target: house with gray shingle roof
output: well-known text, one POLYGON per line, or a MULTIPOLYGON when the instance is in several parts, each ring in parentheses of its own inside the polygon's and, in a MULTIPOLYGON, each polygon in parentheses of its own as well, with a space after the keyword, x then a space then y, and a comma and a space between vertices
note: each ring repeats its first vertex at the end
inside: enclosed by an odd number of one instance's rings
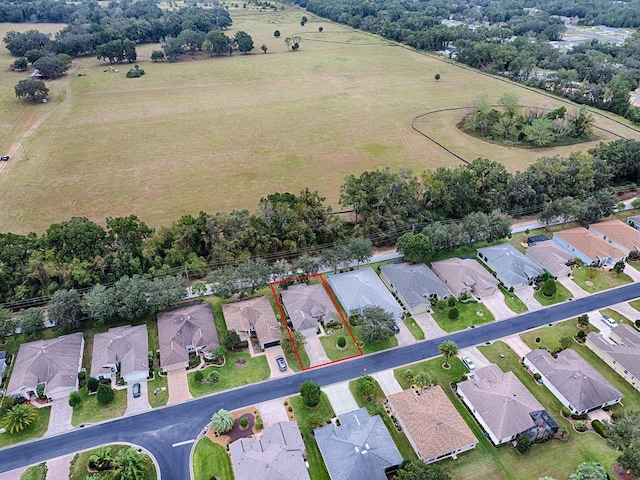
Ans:
POLYGON ((498 289, 498 280, 491 275, 484 267, 474 259, 464 258, 451 258, 442 261, 434 262, 431 268, 455 296, 458 297, 464 294, 472 294, 480 299, 493 296, 498 289))
POLYGON ((440 386, 436 385, 425 389, 415 388, 392 394, 388 396, 388 405, 397 418, 413 448, 420 459, 427 463, 432 463, 450 457, 454 457, 461 453, 475 448, 477 440, 473 433, 440 386))
POLYGON ((414 314, 424 312, 430 307, 430 300, 433 299, 437 300, 447 298, 452 294, 444 283, 424 264, 417 264, 401 263, 399 264, 388 264, 380 267, 381 275, 380 277, 391 291, 395 293, 407 310, 414 314))
POLYGON ((631 226, 637 230, 640 230, 640 215, 634 215, 636 216, 631 216, 627 218, 627 223, 631 226))
POLYGON ((573 349, 565 349, 558 354, 557 358, 553 358, 545 349, 535 349, 524 356, 524 365, 534 373, 539 373, 543 382, 562 404, 570 410, 572 414, 583 414, 592 410, 619 403, 624 396, 615 388, 573 349))
POLYGON ((487 433, 494 444, 499 445, 510 441, 522 434, 526 435, 533 441, 548 438, 558 431, 558 426, 537 400, 511 371, 503 372, 496 364, 492 364, 474 371, 473 377, 457 384, 457 393, 469 409, 478 422, 487 433))
POLYGON ((553 276, 557 278, 570 275, 571 271, 570 263, 575 261, 575 256, 570 253, 553 241, 544 241, 531 246, 526 250, 525 255, 551 274, 553 276))
POLYGON ((292 285, 282 292, 281 297, 285 308, 291 322, 295 330, 301 332, 306 336, 315 335, 321 322, 327 323, 339 319, 336 309, 323 284, 313 284, 309 285, 302 283, 296 285, 292 285))
POLYGON ((308 480, 309 476, 305 462, 305 447, 298 426, 295 422, 281 421, 265 428, 262 433, 260 438, 242 438, 228 445, 235 478, 239 480, 308 480))
POLYGON ((7 394, 11 396, 21 396, 28 400, 36 397, 36 390, 39 385, 45 385, 45 395, 53 400, 60 399, 67 399, 70 393, 78 389, 78 374, 81 368, 84 343, 83 333, 75 333, 47 340, 42 340, 22 344, 19 349, 7 390, 7 394))
POLYGON ((180 307, 172 310, 163 312, 158 315, 157 319, 160 348, 160 366, 163 371, 175 370, 187 367, 190 354, 197 354, 201 351, 206 355, 220 346, 211 306, 209 303, 198 304, 180 307))
POLYGON ((477 255, 490 269, 496 273, 496 278, 508 289, 512 287, 516 289, 527 285, 534 281, 544 273, 543 269, 511 245, 507 243, 478 249, 477 255))
POLYGON ((367 267, 335 275, 329 275, 328 280, 329 284, 335 293, 348 315, 361 314, 365 308, 373 306, 378 306, 391 313, 396 320, 401 318, 403 314, 403 309, 371 267, 367 267))
POLYGON ((640 391, 640 332, 626 324, 620 324, 612 329, 609 337, 610 341, 606 339, 599 333, 592 332, 588 334, 585 345, 591 350, 637 390, 640 391))
POLYGON ((149 353, 147 328, 145 324, 136 326, 123 326, 111 328, 107 332, 96 334, 93 341, 91 375, 92 377, 110 379, 115 382, 117 371, 127 383, 146 380, 149 373, 148 357, 149 353))
POLYGON ((399 465, 403 459, 383 421, 379 415, 371 417, 365 408, 340 415, 340 425, 332 424, 315 429, 314 435, 330 476, 331 480, 387 480, 386 471, 391 468, 399 465))
POLYGON ((262 349, 280 344, 282 333, 280 323, 274 313, 270 300, 264 296, 262 296, 235 302, 222 304, 222 310, 228 330, 235 330, 243 341, 251 341, 251 336, 255 334, 262 349))

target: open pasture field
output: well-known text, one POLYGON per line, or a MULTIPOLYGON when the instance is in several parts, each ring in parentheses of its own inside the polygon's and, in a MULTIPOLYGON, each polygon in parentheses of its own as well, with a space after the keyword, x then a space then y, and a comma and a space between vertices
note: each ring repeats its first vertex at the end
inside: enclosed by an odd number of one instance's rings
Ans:
MULTIPOLYGON (((254 37, 255 53, 222 58, 188 57, 177 63, 151 63, 147 58, 158 45, 139 46, 137 58, 146 75, 137 79, 125 79, 127 65, 117 65, 118 73, 104 72, 107 66, 94 58, 77 59, 65 78, 48 83, 51 101, 45 105, 25 105, 15 99, 12 87, 26 74, 0 72, 0 114, 17 116, 12 128, 0 132, 0 151, 12 149, 12 160, 0 169, 0 231, 44 231, 51 223, 82 215, 102 223, 106 217, 135 214, 152 226, 168 224, 184 214, 205 211, 229 211, 235 208, 255 209, 261 196, 278 191, 298 192, 305 187, 317 190, 337 207, 340 187, 347 175, 370 169, 411 167, 416 173, 441 166, 457 166, 459 161, 411 129, 412 118, 435 109, 463 106, 484 94, 492 103, 505 91, 517 91, 523 104, 555 107, 560 103, 501 81, 395 45, 376 37, 313 18, 303 28, 299 24, 303 11, 264 13, 240 10, 231 12, 234 24, 228 35, 242 29, 254 37), (299 52, 288 51, 283 39, 294 33, 304 37, 299 52), (47 117, 32 134, 22 138, 30 123, 43 114, 47 117), (283 34, 279 39, 272 37, 276 28, 283 34), (269 49, 266 55, 259 48, 264 42, 269 49)), ((538 157, 583 149, 585 145, 539 150, 510 149, 480 141, 456 130, 457 113, 451 118, 431 116, 426 122, 434 137, 468 160, 480 156, 504 162, 510 170, 521 169, 538 157)), ((640 139, 640 134, 609 122, 625 135, 640 139)), ((10 56, 2 49, 0 62, 10 64, 10 56)), ((20 29, 39 28, 43 25, 19 25, 20 29)))

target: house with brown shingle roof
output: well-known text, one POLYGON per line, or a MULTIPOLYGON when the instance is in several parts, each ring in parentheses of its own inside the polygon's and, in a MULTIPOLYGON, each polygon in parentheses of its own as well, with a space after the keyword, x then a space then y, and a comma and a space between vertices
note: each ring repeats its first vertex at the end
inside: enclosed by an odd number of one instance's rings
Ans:
POLYGON ((587 336, 585 344, 591 350, 637 390, 640 391, 640 332, 626 324, 619 324, 610 331, 609 340, 604 338, 600 333, 591 332, 587 336))
POLYGON ((624 396, 575 351, 571 349, 562 350, 555 359, 544 349, 535 349, 524 356, 524 364, 531 372, 540 374, 542 381, 558 400, 574 414, 583 414, 592 410, 619 403, 624 396))
POLYGON ((475 448, 477 440, 470 429, 440 386, 436 385, 423 390, 419 389, 409 389, 388 396, 388 404, 391 410, 397 418, 411 444, 419 458, 429 464, 450 457, 454 457, 461 453, 475 448))
POLYGON ((189 354, 210 353, 220 345, 210 303, 204 303, 180 307, 160 314, 157 318, 160 349, 160 366, 163 371, 175 370, 188 367, 189 354))
POLYGON ((226 324, 229 330, 235 330, 243 341, 250 341, 252 334, 256 336, 262 348, 267 348, 279 344, 282 336, 280 324, 275 315, 270 300, 265 296, 257 297, 231 303, 223 303, 222 308, 226 324))
POLYGON ((540 440, 550 437, 558 431, 558 426, 535 398, 511 371, 503 372, 496 364, 492 364, 474 371, 473 377, 457 384, 457 393, 469 409, 478 422, 487 433, 494 444, 499 445, 510 441, 522 434, 527 435, 533 441, 540 440))
POLYGON ((123 326, 111 328, 107 332, 96 334, 93 340, 91 376, 95 378, 103 378, 115 381, 118 370, 122 378, 128 383, 146 380, 149 370, 148 357, 149 353, 147 329, 145 324, 136 326, 123 326))
POLYGON ((570 275, 571 271, 570 262, 575 263, 575 256, 554 242, 548 240, 537 243, 531 246, 526 250, 525 255, 551 274, 553 276, 557 278, 570 275))
POLYGON ((228 445, 235 478, 239 480, 306 480, 310 479, 305 462, 305 447, 298 426, 295 422, 281 421, 265 428, 262 433, 261 438, 242 438, 228 445))
POLYGON ((589 226, 589 231, 594 233, 620 250, 627 255, 631 252, 640 250, 640 231, 619 220, 613 219, 593 224, 589 226))
POLYGON ((434 262, 431 267, 434 272, 445 284, 455 297, 459 297, 464 294, 472 294, 479 299, 489 297, 495 294, 498 289, 498 280, 494 277, 476 261, 472 259, 451 258, 442 261, 434 262))
POLYGON ((626 258, 625 253, 613 245, 604 240, 599 236, 583 227, 577 227, 555 233, 552 239, 555 242, 575 257, 579 259, 589 266, 599 266, 612 265, 621 260, 626 258))
POLYGON ((60 399, 67 399, 70 393, 78 390, 78 374, 81 368, 84 343, 83 333, 75 333, 48 340, 42 340, 26 343, 20 346, 7 390, 7 394, 11 396, 21 396, 28 400, 35 398, 37 388, 40 384, 45 386, 45 395, 53 400, 60 399))
POLYGON ((282 302, 295 330, 301 332, 306 336, 315 335, 321 321, 327 323, 339 319, 336 309, 323 284, 313 284, 309 285, 303 283, 290 286, 281 293, 282 302))

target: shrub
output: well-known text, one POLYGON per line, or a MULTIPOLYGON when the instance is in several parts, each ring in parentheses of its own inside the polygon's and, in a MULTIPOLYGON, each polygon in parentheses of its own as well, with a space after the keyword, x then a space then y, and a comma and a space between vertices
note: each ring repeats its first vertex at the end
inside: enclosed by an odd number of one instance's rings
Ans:
POLYGON ((587 333, 585 331, 581 330, 579 330, 576 335, 579 340, 582 341, 587 337, 587 333))
POLYGON ((589 325, 589 318, 587 314, 583 314, 578 317, 577 322, 579 325, 585 327, 589 325))
POLYGON ((99 403, 105 405, 111 402, 114 398, 114 392, 110 386, 105 384, 100 384, 97 390, 97 399, 99 403))
POLYGON ((534 378, 536 381, 540 381, 541 379, 541 375, 540 373, 536 373, 534 374, 534 378))
POLYGON ((300 393, 304 403, 308 407, 316 407, 320 403, 321 397, 321 393, 320 386, 316 383, 310 380, 307 380, 301 384, 300 389, 300 393))
POLYGON ((245 428, 247 428, 249 424, 249 422, 248 418, 243 416, 240 420, 239 425, 240 423, 240 427, 245 428))
POLYGON ((323 425, 323 420, 322 416, 318 413, 317 412, 310 415, 309 414, 308 421, 308 427, 313 430, 314 429, 319 427, 323 425))
POLYGON ((288 409, 287 407, 288 412, 292 412, 293 411, 293 407, 292 406, 288 406, 288 409))
POLYGON ((207 379, 211 382, 216 383, 220 381, 221 375, 220 373, 214 370, 208 374, 207 379))
POLYGON ((603 423, 600 420, 596 419, 591 422, 591 424, 593 428, 600 436, 605 437, 605 427, 603 423))
POLYGON ((332 321, 326 324, 326 328, 331 329, 338 329, 343 327, 342 322, 338 321, 332 321))
POLYGON ((541 341, 540 337, 536 337, 535 339, 535 343, 540 343, 541 341))
POLYGON ((571 414, 570 410, 566 407, 562 407, 561 412, 562 416, 566 418, 568 418, 571 414))
POLYGON ((548 280, 544 282, 542 289, 542 294, 546 297, 552 297, 556 294, 557 288, 556 282, 553 278, 549 278, 548 280))
POLYGON ((640 328, 640 319, 636 319, 638 320, 635 320, 635 323, 636 327, 640 328))
POLYGON ((136 78, 140 77, 145 74, 145 72, 142 68, 141 70, 137 64, 134 68, 131 69, 127 72, 126 77, 129 78, 136 78))
POLYGON ((459 312, 457 308, 455 307, 454 307, 450 309, 448 313, 448 318, 452 320, 454 320, 458 318, 459 316, 459 312))
POLYGON ((587 426, 585 422, 581 421, 576 421, 574 426, 577 431, 580 432, 584 432, 587 430, 587 426))
POLYGON ((279 30, 275 30, 273 35, 277 38, 281 36, 281 32, 279 30))
POLYGON ((202 372, 203 371, 196 371, 194 374, 194 378, 196 382, 200 382, 203 380, 204 376, 202 372))
POLYGON ((69 402, 69 406, 74 407, 78 405, 82 402, 82 398, 81 395, 77 392, 72 392, 70 393, 69 402))
POLYGON ((404 378, 407 380, 413 380, 415 377, 414 371, 411 369, 406 369, 404 373, 404 378))
POLYGON ((43 384, 39 384, 36 388, 36 394, 39 399, 45 399, 47 398, 45 392, 45 385, 43 384))
POLYGON ((450 296, 447 301, 447 305, 450 307, 454 307, 456 304, 456 299, 454 296, 450 296))
POLYGON ((257 416, 255 420, 255 428, 259 430, 262 430, 264 427, 263 421, 261 417, 262 416, 257 416))
POLYGON ((95 378, 94 377, 90 377, 87 381, 87 388, 89 392, 94 393, 97 391, 99 385, 99 381, 95 378))
POLYGON ((343 337, 339 337, 337 341, 337 346, 340 348, 345 348, 346 346, 346 339, 343 337))
POLYGON ((524 454, 528 452, 531 447, 531 441, 528 436, 521 434, 516 439, 516 449, 517 449, 519 453, 524 454))

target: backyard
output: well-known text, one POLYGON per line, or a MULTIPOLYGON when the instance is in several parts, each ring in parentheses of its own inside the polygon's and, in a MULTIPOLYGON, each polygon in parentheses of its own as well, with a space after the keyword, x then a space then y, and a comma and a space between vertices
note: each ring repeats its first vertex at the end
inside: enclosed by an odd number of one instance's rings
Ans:
POLYGON ((199 383, 196 378, 196 371, 189 371, 188 376, 189 390, 193 397, 196 397, 237 387, 257 382, 269 378, 270 371, 267 359, 264 355, 253 357, 247 352, 240 352, 226 355, 226 360, 224 365, 220 367, 216 366, 210 366, 201 371, 204 379, 199 383), (208 380, 208 375, 214 371, 220 374, 220 379, 216 382, 208 380))

